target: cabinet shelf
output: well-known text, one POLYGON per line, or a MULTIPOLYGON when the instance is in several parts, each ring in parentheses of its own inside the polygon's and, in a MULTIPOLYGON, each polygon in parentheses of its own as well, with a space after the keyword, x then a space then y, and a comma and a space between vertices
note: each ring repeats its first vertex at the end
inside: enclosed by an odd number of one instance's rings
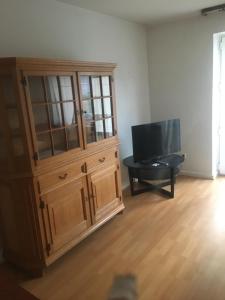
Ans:
POLYGON ((113 116, 107 116, 103 117, 102 115, 95 115, 95 118, 90 117, 84 118, 86 122, 93 122, 102 120, 111 119, 115 117, 113 116))
POLYGON ((104 99, 111 98, 112 100, 112 96, 110 95, 108 96, 103 96, 89 97, 85 97, 81 99, 84 101, 93 100, 104 99))
POLYGON ((46 128, 46 125, 44 125, 36 127, 37 136, 38 135, 44 134, 46 133, 50 133, 56 131, 67 129, 73 128, 77 128, 78 126, 78 124, 75 124, 75 123, 71 125, 67 125, 59 127, 52 127, 48 129, 44 129, 46 128))
POLYGON ((40 101, 38 100, 32 101, 32 105, 36 106, 37 104, 37 106, 40 105, 48 105, 46 104, 51 105, 60 104, 74 102, 78 101, 78 99, 74 100, 76 99, 70 99, 72 100, 57 101, 50 101, 40 100, 40 101))

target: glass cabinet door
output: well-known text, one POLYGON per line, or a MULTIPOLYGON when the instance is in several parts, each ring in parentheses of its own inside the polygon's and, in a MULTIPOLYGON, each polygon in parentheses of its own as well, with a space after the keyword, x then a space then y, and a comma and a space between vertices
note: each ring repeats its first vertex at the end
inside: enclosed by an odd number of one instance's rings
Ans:
POLYGON ((25 153, 23 141, 23 133, 21 129, 21 126, 19 118, 19 112, 16 99, 15 88, 13 81, 13 77, 10 75, 3 75, 1 76, 0 77, 0 81, 2 89, 1 95, 2 99, 2 103, 4 107, 6 121, 9 133, 10 133, 10 140, 12 144, 13 151, 13 155, 15 158, 19 158, 21 161, 24 160, 25 153))
POLYGON ((26 146, 26 139, 24 127, 19 98, 17 87, 17 79, 13 73, 2 73, 0 76, 0 170, 8 172, 26 172, 29 168, 28 152, 26 146))
POLYGON ((69 75, 27 75, 28 87, 28 97, 30 100, 35 131, 37 140, 36 139, 37 155, 39 160, 43 159, 63 153, 69 150, 77 149, 82 146, 80 122, 78 115, 78 109, 79 105, 75 85, 76 80, 73 74, 69 75))
POLYGON ((80 81, 81 97, 84 124, 85 128, 86 142, 88 144, 100 141, 109 138, 113 137, 115 134, 114 118, 113 111, 112 90, 111 75, 89 75, 83 74, 79 76, 80 81))

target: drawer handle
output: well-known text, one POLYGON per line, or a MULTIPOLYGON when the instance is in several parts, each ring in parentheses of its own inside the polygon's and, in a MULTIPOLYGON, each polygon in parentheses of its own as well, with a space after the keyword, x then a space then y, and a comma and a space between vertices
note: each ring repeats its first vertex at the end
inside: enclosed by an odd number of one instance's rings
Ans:
POLYGON ((59 179, 64 180, 65 180, 68 175, 66 172, 64 175, 60 175, 59 178, 59 179))
POLYGON ((100 161, 98 162, 103 163, 104 162, 106 158, 104 157, 98 160, 100 161))
POLYGON ((83 164, 81 167, 81 171, 82 173, 86 173, 87 172, 86 168, 86 164, 83 164))

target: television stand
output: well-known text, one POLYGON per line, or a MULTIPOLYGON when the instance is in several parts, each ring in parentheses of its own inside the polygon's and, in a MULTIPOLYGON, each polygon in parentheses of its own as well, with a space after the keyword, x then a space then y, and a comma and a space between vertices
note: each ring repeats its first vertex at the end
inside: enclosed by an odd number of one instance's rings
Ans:
POLYGON ((184 162, 184 155, 171 154, 167 156, 159 158, 161 160, 156 160, 146 163, 147 162, 142 163, 134 161, 133 156, 128 157, 123 160, 124 165, 128 167, 131 195, 137 195, 148 191, 157 190, 162 194, 170 198, 174 198, 174 187, 176 179, 176 175, 179 173, 180 169, 179 170, 180 164, 184 162), (155 184, 147 182, 149 180, 164 180, 163 182, 155 184), (170 186, 170 192, 162 188, 166 186, 170 186))

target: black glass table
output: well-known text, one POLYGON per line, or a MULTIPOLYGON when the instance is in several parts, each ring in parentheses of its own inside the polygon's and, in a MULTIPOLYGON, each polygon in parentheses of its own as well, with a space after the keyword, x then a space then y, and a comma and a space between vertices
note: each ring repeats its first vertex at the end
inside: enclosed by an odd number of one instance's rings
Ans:
POLYGON ((123 160, 124 165, 128 168, 129 177, 131 194, 133 195, 137 195, 144 192, 152 190, 157 190, 164 195, 168 196, 170 198, 174 198, 174 187, 176 180, 176 176, 180 170, 180 166, 184 161, 184 155, 172 154, 161 158, 157 160, 146 163, 135 162, 132 156, 128 157, 123 160), (163 181, 162 182, 155 184, 148 182, 146 182, 151 180, 153 182, 157 180, 163 181), (166 186, 170 186, 170 192, 162 188, 166 186), (136 183, 138 183, 138 187, 136 187, 136 183))

